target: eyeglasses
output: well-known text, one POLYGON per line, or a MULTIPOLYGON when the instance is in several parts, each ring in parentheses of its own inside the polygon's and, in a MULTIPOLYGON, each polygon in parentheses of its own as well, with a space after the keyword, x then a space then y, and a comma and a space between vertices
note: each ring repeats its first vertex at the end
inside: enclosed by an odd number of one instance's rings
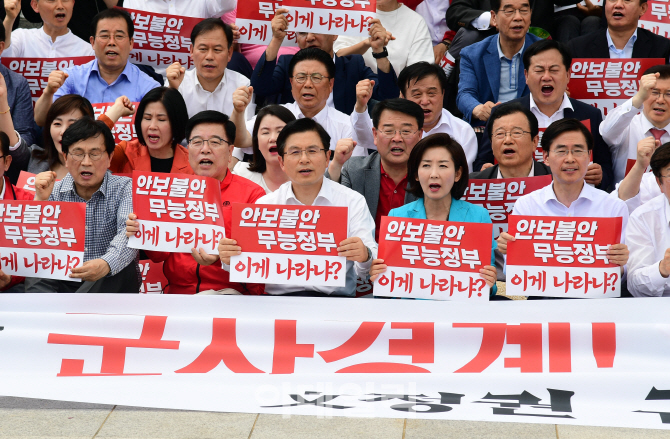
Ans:
POLYGON ((660 96, 663 96, 666 101, 670 102, 670 92, 667 92, 663 94, 661 93, 657 90, 654 90, 650 93, 653 98, 657 100, 660 96))
POLYGON ((231 142, 228 141, 217 136, 213 136, 208 139, 204 139, 198 136, 192 138, 188 140, 189 145, 195 148, 202 148, 206 142, 209 144, 210 148, 217 148, 222 147, 224 143, 231 146, 231 142))
POLYGON ((99 151, 93 151, 95 152, 88 153, 78 152, 74 152, 67 154, 67 155, 72 157, 75 161, 79 162, 83 161, 86 155, 93 161, 97 161, 101 159, 104 153, 99 151))
POLYGON ((291 77, 298 83, 302 84, 306 82, 308 77, 311 78, 312 84, 317 84, 321 83, 325 79, 330 79, 330 77, 317 73, 308 74, 304 73, 299 73, 291 77))
POLYGON ((499 130, 494 133, 493 136, 496 140, 504 140, 509 133, 513 139, 518 139, 522 138, 526 134, 530 134, 530 132, 523 130, 519 128, 515 128, 510 131, 506 131, 502 129, 499 130))
POLYGON ((399 133, 401 137, 405 140, 411 139, 412 136, 418 132, 418 129, 413 131, 408 129, 399 130, 391 129, 386 129, 378 131, 382 137, 390 139, 394 137, 396 133, 399 133))
POLYGON ((569 154, 571 153, 574 157, 583 157, 587 155, 588 154, 588 150, 582 149, 576 149, 572 150, 564 149, 556 149, 558 150, 550 151, 550 152, 558 157, 565 157, 569 154))
POLYGON ((96 38, 103 42, 108 42, 112 37, 117 42, 121 42, 125 41, 128 37, 127 35, 122 33, 118 33, 112 36, 111 34, 107 33, 100 33, 96 38))
POLYGON ((498 10, 498 12, 500 12, 507 17, 511 17, 515 15, 516 11, 520 11, 519 12, 521 16, 525 16, 529 15, 531 10, 530 7, 526 6, 527 7, 518 8, 514 8, 510 7, 498 10))
POLYGON ((293 149, 286 152, 285 156, 293 160, 297 160, 302 157, 303 153, 310 159, 317 157, 322 151, 326 150, 322 148, 320 149, 313 147, 315 148, 308 148, 304 150, 298 149, 293 149))

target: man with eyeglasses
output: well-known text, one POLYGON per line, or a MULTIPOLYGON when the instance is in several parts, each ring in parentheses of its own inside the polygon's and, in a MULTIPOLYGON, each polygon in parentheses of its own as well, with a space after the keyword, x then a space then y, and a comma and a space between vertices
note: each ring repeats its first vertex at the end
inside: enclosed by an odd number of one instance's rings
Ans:
MULTIPOLYGON (((189 163, 195 175, 214 178, 219 181, 221 193, 224 226, 229 235, 231 228, 232 203, 253 203, 266 193, 261 187, 247 179, 233 174, 228 168, 233 146, 231 139, 235 138, 235 126, 226 115, 217 111, 207 110, 199 113, 189 119, 185 131, 188 141, 189 163)), ((170 285, 169 294, 261 294, 263 290, 262 285, 233 283, 229 279, 229 273, 223 270, 217 255, 207 255, 203 249, 192 248, 191 254, 145 251, 154 262, 164 262, 164 273, 170 285)), ((133 235, 139 228, 136 215, 130 214, 125 229, 128 236, 133 235)))
POLYGON ((377 150, 366 157, 349 157, 347 145, 338 144, 333 159, 330 164, 326 176, 332 180, 352 189, 364 196, 370 213, 375 220, 375 237, 378 241, 380 221, 382 216, 387 216, 390 210, 416 200, 415 196, 405 190, 407 186, 407 163, 412 149, 422 137, 424 121, 423 109, 417 104, 406 99, 396 98, 379 102, 374 108, 372 121, 374 125, 372 132, 374 144, 377 150))
POLYGON ((662 58, 667 61, 670 56, 670 42, 667 38, 655 34, 649 30, 637 27, 640 17, 647 11, 648 5, 647 0, 604 0, 605 15, 607 22, 607 28, 571 40, 568 44, 574 58, 662 58))
MULTIPOLYGON (((257 204, 287 205, 332 206, 347 207, 347 221, 348 227, 347 238, 338 244, 338 255, 346 257, 346 287, 327 287, 318 285, 302 286, 265 284, 265 293, 273 295, 323 296, 355 296, 356 282, 357 276, 365 278, 377 253, 377 244, 374 238, 374 222, 362 195, 324 177, 324 173, 328 167, 330 152, 328 146, 331 142, 330 136, 323 127, 313 119, 303 118, 288 123, 282 130, 277 139, 277 145, 280 166, 290 180, 281 186, 277 190, 258 199, 257 204)), ((242 254, 243 250, 234 239, 223 238, 219 245, 219 254, 225 270, 229 270, 230 256, 242 254)))
POLYGON ((49 171, 38 174, 35 180, 36 200, 86 203, 86 230, 84 264, 73 269, 70 276, 85 282, 79 282, 34 278, 26 278, 26 292, 103 293, 139 293, 139 268, 137 264, 138 250, 127 247, 128 240, 125 234, 125 221, 132 208, 132 182, 130 178, 112 175, 108 169, 115 146, 114 138, 110 130, 103 122, 84 116, 71 125, 64 133, 61 144, 68 173, 61 181, 56 182, 56 172, 49 171))
POLYGON ((531 6, 528 0, 491 0, 491 20, 500 32, 461 50, 460 75, 456 103, 464 118, 474 126, 483 126, 490 116, 491 110, 495 105, 515 99, 529 93, 524 76, 523 54, 526 49, 540 38, 527 32, 530 26, 531 6))
POLYGON ((49 75, 47 86, 35 106, 35 121, 40 127, 44 124, 48 110, 54 100, 66 94, 78 94, 86 98, 92 103, 111 103, 121 96, 127 96, 131 102, 139 102, 148 91, 161 85, 127 60, 133 47, 134 24, 131 17, 125 10, 113 8, 102 11, 92 20, 90 41, 95 53, 96 59, 81 66, 74 66, 63 71, 55 70, 49 75))

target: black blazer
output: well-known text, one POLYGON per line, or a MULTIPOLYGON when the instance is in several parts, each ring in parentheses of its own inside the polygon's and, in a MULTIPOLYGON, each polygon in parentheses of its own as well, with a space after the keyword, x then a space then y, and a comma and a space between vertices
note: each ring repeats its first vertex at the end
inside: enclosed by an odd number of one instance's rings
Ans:
MULTIPOLYGON (((469 174, 469 179, 497 179, 499 165, 497 164, 482 171, 477 172, 473 172, 469 174)), ((534 176, 538 176, 551 175, 551 171, 548 166, 540 162, 533 160, 534 166, 534 176)))
MULTIPOLYGON (((573 58, 610 58, 606 34, 607 29, 601 29, 590 34, 573 39, 568 44, 573 58)), ((650 31, 642 28, 637 28, 637 39, 634 44, 632 58, 663 58, 667 64, 670 54, 670 40, 657 35, 650 31)))
MULTIPOLYGON (((570 97, 571 104, 574 110, 566 109, 563 115, 567 118, 574 118, 581 121, 586 120, 590 120, 590 127, 594 140, 593 157, 593 161, 601 166, 603 175, 599 188, 609 192, 613 187, 614 181, 612 157, 608 146, 601 137, 599 130, 599 126, 602 121, 602 114, 600 110, 596 108, 570 97)), ((485 129, 479 148, 477 157, 472 169, 481 169, 481 166, 486 163, 493 163, 494 159, 492 151, 489 133, 485 129)), ((530 94, 509 102, 518 102, 526 108, 530 109, 530 94)), ((497 107, 493 107, 491 115, 495 113, 497 107)))

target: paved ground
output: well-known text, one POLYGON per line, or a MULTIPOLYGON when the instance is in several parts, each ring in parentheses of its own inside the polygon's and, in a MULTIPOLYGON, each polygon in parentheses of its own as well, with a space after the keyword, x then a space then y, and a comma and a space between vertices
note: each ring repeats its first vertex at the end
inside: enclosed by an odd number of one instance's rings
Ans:
POLYGON ((514 439, 645 439, 670 438, 670 431, 614 428, 586 427, 512 423, 408 420, 399 419, 321 418, 309 416, 294 416, 287 418, 277 415, 268 415, 201 412, 151 409, 104 405, 75 403, 11 397, 0 397, 0 438, 72 438, 81 439, 104 438, 135 438, 170 439, 175 438, 290 439, 347 439, 351 438, 374 439, 479 438, 514 439))

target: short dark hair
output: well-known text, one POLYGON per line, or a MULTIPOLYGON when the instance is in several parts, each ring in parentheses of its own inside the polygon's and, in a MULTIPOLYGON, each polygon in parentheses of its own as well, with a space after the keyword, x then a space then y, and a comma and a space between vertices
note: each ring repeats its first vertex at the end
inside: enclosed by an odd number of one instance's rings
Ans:
POLYGON ((423 138, 415 145, 410 154, 407 165, 407 171, 408 191, 416 197, 423 198, 424 196, 423 190, 418 180, 418 170, 422 159, 426 151, 433 148, 445 148, 450 154, 454 163, 455 172, 461 171, 460 180, 455 182, 451 190, 451 196, 456 199, 460 199, 464 194, 469 182, 468 171, 469 170, 466 156, 461 145, 449 135, 445 133, 436 133, 423 138))
POLYGON ((165 108, 170 125, 172 134, 172 146, 173 148, 185 138, 185 128, 188 117, 188 111, 184 100, 181 94, 178 90, 166 87, 156 87, 145 94, 138 106, 135 119, 135 128, 139 143, 146 146, 146 142, 143 136, 141 126, 144 112, 149 104, 156 102, 162 103, 165 108))
POLYGON ((550 147, 557 137, 567 132, 581 132, 586 140, 588 150, 592 150, 594 141, 591 133, 582 122, 573 118, 565 118, 556 121, 549 125, 542 136, 541 143, 543 151, 550 152, 550 147))
POLYGON ((197 125, 210 123, 213 124, 221 124, 224 128, 225 132, 231 147, 235 139, 236 133, 236 128, 234 124, 227 115, 215 110, 205 110, 196 114, 188 120, 185 129, 185 137, 187 141, 190 139, 192 131, 197 125))
POLYGON ((416 119, 419 130, 422 129, 424 124, 424 114, 422 108, 414 102, 400 98, 393 98, 378 102, 373 109, 372 113, 373 127, 378 128, 382 112, 385 110, 399 112, 407 115, 416 119))
POLYGON ((307 48, 299 50, 290 61, 288 70, 291 77, 292 77, 296 64, 302 61, 312 60, 320 62, 325 66, 328 75, 331 79, 335 77, 335 65, 331 56, 326 52, 317 48, 307 48))
POLYGON ((265 172, 267 168, 266 162, 259 148, 258 139, 258 133, 262 120, 267 116, 274 116, 286 123, 296 120, 296 119, 292 112, 286 108, 280 105, 269 105, 261 109, 257 115, 253 128, 252 135, 252 139, 253 157, 250 162, 248 171, 261 173, 265 172))
POLYGON ((277 139, 278 154, 283 157, 285 153, 286 142, 289 136, 300 133, 309 132, 316 132, 319 136, 326 155, 329 158, 330 145, 331 137, 323 127, 317 122, 309 118, 302 118, 289 122, 281 131, 277 139))
POLYGON ((0 146, 3 157, 9 156, 10 154, 10 141, 8 136, 5 132, 1 131, 0 132, 0 146))
POLYGON ((201 21, 193 27, 190 38, 191 38, 191 43, 194 47, 196 38, 203 33, 212 31, 220 28, 225 33, 227 44, 227 48, 230 49, 233 43, 233 33, 232 28, 219 17, 213 17, 211 18, 207 18, 201 21))
POLYGON ((563 63, 567 71, 570 71, 572 59, 571 53, 567 45, 552 39, 542 39, 537 41, 528 47, 523 56, 523 62, 524 68, 527 72, 531 64, 531 58, 541 53, 551 50, 556 50, 561 54, 563 63))
POLYGON ((650 162, 650 166, 654 176, 660 179, 661 177, 661 170, 666 167, 670 164, 670 141, 658 147, 654 152, 651 157, 650 162))
POLYGON ((644 75, 656 73, 660 74, 658 79, 667 80, 665 79, 670 79, 670 65, 661 64, 659 65, 653 66, 647 69, 644 73, 644 75))
POLYGON ((447 87, 447 77, 442 68, 438 65, 433 63, 429 63, 425 61, 420 61, 405 67, 400 73, 398 77, 398 85, 402 94, 406 97, 406 89, 410 86, 410 82, 417 82, 427 77, 434 76, 438 79, 443 93, 447 87))
POLYGON ((492 140, 494 122, 501 118, 512 114, 521 113, 525 116, 529 123, 531 138, 535 138, 538 134, 539 130, 538 125, 538 121, 535 115, 527 108, 517 102, 509 102, 496 106, 487 123, 487 130, 489 135, 489 139, 492 140))
POLYGON ((125 20, 127 25, 129 39, 134 37, 134 26, 132 18, 130 14, 126 10, 118 8, 110 8, 104 10, 100 12, 94 16, 91 22, 90 31, 90 36, 95 37, 97 32, 97 26, 99 22, 104 19, 110 19, 121 18, 125 20))
POLYGON ((36 160, 46 161, 50 169, 59 159, 57 150, 50 132, 51 125, 57 117, 71 112, 78 109, 84 116, 94 117, 94 111, 90 102, 84 97, 77 94, 68 94, 60 97, 54 101, 47 113, 43 130, 43 149, 38 148, 33 150, 32 155, 36 160))
POLYGON ((111 157, 115 149, 115 141, 111 131, 107 125, 103 121, 98 121, 88 116, 84 116, 68 127, 64 133, 61 144, 63 153, 67 156, 69 147, 78 142, 93 138, 96 138, 102 135, 103 142, 106 151, 111 157))
MULTIPOLYGON (((497 14, 500 9, 502 1, 502 0, 490 0, 491 10, 495 11, 497 14)), ((533 4, 536 2, 532 0, 529 0, 528 2, 532 10, 533 4)))

